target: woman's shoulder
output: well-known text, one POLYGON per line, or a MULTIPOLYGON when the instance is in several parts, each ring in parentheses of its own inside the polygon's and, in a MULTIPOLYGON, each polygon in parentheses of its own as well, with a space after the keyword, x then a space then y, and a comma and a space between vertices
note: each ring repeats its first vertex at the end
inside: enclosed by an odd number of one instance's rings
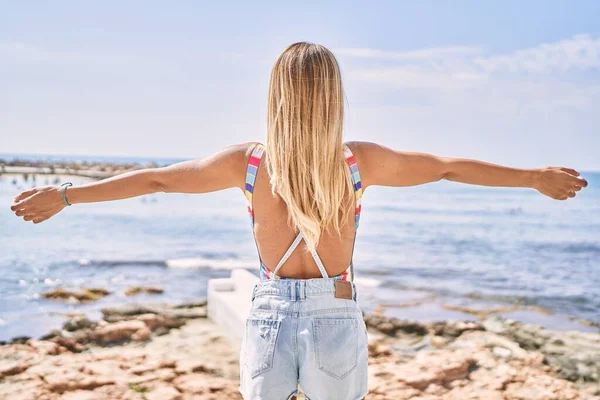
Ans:
POLYGON ((366 160, 370 151, 373 146, 377 146, 375 143, 363 141, 348 141, 343 143, 345 153, 348 158, 349 155, 354 156, 358 164, 362 160, 366 160))
POLYGON ((366 141, 348 141, 343 143, 345 148, 349 148, 351 152, 355 155, 357 159, 360 158, 366 159, 372 156, 383 149, 387 149, 386 147, 377 143, 366 141))
POLYGON ((242 169, 246 169, 248 164, 253 156, 259 159, 264 151, 264 147, 260 142, 254 141, 247 142, 232 144, 226 147, 214 155, 212 156, 215 157, 226 159, 225 166, 234 173, 242 169))
POLYGON ((264 151, 265 147, 261 142, 255 141, 248 141, 250 142, 245 142, 233 145, 232 146, 239 155, 247 162, 251 155, 260 151, 264 151))

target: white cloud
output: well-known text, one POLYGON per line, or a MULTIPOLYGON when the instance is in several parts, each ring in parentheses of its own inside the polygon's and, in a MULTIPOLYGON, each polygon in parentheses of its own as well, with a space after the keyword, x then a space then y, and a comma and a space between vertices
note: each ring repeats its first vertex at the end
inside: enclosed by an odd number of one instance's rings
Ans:
POLYGON ((363 68, 351 69, 345 75, 353 80, 384 84, 391 88, 397 88, 416 89, 420 88, 427 89, 459 89, 468 87, 481 81, 486 79, 486 74, 467 69, 457 69, 449 68, 438 70, 431 68, 425 68, 414 64, 397 67, 363 68))
POLYGON ((481 49, 476 47, 458 46, 450 46, 452 47, 432 48, 401 52, 389 51, 365 48, 345 48, 335 49, 334 54, 342 56, 347 56, 360 58, 377 59, 400 60, 413 61, 438 59, 448 57, 471 56, 481 53, 481 49))
POLYGON ((594 68, 600 68, 600 38, 594 38, 589 35, 577 35, 572 38, 552 43, 543 44, 536 47, 521 50, 505 55, 486 57, 476 57, 473 62, 487 72, 507 71, 512 73, 521 72, 533 72, 538 73, 556 71, 566 71, 574 69, 584 70, 594 68))
POLYGON ((349 56, 351 68, 347 71, 349 78, 360 81, 377 82, 399 88, 418 88, 459 89, 479 84, 494 78, 494 74, 503 74, 503 80, 518 77, 528 73, 545 74, 556 74, 600 68, 600 38, 594 38, 589 35, 577 35, 572 38, 552 43, 542 44, 536 47, 517 50, 508 54, 496 55, 484 55, 481 49, 462 46, 416 50, 407 52, 393 52, 374 49, 340 49, 336 52, 343 56, 349 56), (352 66, 352 58, 369 59, 375 61, 373 66, 352 66), (377 66, 375 60, 394 61, 394 65, 377 66))

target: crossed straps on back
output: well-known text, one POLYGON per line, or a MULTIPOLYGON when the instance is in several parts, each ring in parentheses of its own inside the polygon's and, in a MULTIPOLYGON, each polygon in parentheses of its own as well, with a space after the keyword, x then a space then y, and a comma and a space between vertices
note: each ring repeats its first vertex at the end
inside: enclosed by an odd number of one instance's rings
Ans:
MULTIPOLYGON (((260 161, 266 148, 261 143, 257 143, 248 161, 245 190, 249 215, 254 238, 256 244, 256 239, 254 235, 254 221, 253 202, 252 202, 254 187, 260 161)), ((362 190, 362 186, 357 164, 354 156, 348 146, 344 143, 344 154, 346 162, 349 168, 354 189, 356 202, 355 213, 355 232, 354 241, 356 237, 356 231, 359 225, 361 208, 362 190)), ((300 231, 281 259, 272 273, 273 277, 278 277, 277 273, 287 260, 298 245, 304 238, 304 233, 300 231)), ((315 249, 311 249, 311 254, 323 278, 329 278, 322 261, 317 253, 315 249)), ((345 279, 349 274, 351 279, 354 277, 352 260, 350 266, 350 273, 345 272, 339 275, 339 279, 345 279)), ((261 266, 267 269, 267 278, 271 274, 263 263, 259 253, 259 258, 261 262, 261 266)))
MULTIPOLYGON (((281 259, 273 272, 276 276, 279 270, 284 264, 298 245, 303 238, 304 240, 304 236, 302 232, 300 232, 295 239, 281 259)), ((328 275, 322 261, 317 253, 315 249, 311 249, 311 254, 323 278, 328 278, 328 275)))

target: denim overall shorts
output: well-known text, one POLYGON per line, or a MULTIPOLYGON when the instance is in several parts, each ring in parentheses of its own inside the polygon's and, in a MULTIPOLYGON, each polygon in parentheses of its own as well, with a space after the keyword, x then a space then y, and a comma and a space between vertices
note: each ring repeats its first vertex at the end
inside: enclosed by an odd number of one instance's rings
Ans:
MULTIPOLYGON (((323 278, 299 279, 278 277, 277 273, 304 237, 301 231, 272 272, 261 262, 260 281, 254 286, 251 309, 247 319, 240 354, 240 383, 239 390, 245 400, 287 400, 298 394, 299 385, 308 400, 361 400, 368 392, 368 345, 367 331, 361 310, 356 302, 356 287, 352 281, 353 267, 352 262, 346 272, 334 277, 329 277, 315 249, 311 254, 323 278)), ((248 207, 253 227, 252 195, 256 170, 264 147, 257 144, 249 161, 246 190, 246 196, 249 201, 248 207), (250 165, 257 167, 251 170, 250 165)), ((357 227, 360 208, 358 203, 356 223, 357 227)))

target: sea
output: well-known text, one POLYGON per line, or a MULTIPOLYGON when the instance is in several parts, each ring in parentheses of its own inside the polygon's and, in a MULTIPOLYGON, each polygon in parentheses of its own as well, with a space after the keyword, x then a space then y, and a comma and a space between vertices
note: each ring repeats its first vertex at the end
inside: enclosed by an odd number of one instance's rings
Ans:
MULTIPOLYGON (((359 303, 368 311, 381 307, 390 316, 425 321, 448 319, 474 320, 481 317, 481 311, 491 311, 504 317, 560 330, 599 331, 600 317, 600 172, 583 172, 590 185, 568 201, 551 200, 532 189, 478 187, 445 181, 409 188, 371 187, 365 192, 360 225, 355 245, 354 262, 359 303)), ((41 175, 29 176, 2 174, 0 178, 0 342, 21 336, 39 337, 61 326, 68 314, 81 313, 98 320, 101 308, 134 302, 173 303, 191 302, 206 297, 208 279, 228 277, 233 268, 245 268, 257 274, 259 262, 243 195, 237 188, 206 194, 157 193, 119 201, 76 205, 66 208, 53 218, 41 224, 26 223, 11 212, 10 205, 15 195, 31 187, 70 181, 76 185, 90 182, 85 178, 41 175), (44 299, 40 294, 59 287, 71 289, 104 288, 112 293, 96 302, 78 304, 44 299), (129 286, 158 286, 165 290, 163 294, 127 297, 124 293, 129 286)), ((0 160, 22 159, 43 161, 134 162, 144 165, 150 162, 166 165, 182 160, 149 158, 0 154, 0 160)))

